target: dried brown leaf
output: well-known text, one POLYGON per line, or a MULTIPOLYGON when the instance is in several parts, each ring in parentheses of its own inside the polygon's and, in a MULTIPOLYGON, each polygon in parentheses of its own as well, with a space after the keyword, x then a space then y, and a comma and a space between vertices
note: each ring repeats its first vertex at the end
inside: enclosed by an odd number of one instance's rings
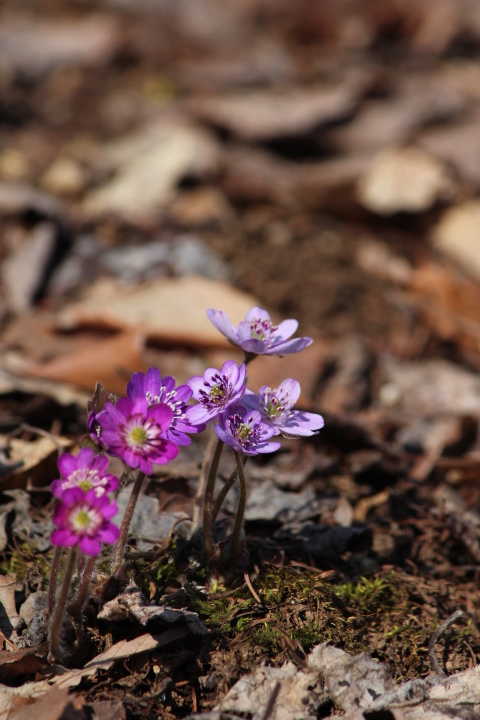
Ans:
POLYGON ((109 280, 100 280, 86 294, 84 300, 65 309, 59 316, 59 326, 70 329, 86 326, 116 329, 143 330, 150 339, 166 343, 199 346, 225 347, 229 344, 207 318, 206 313, 207 308, 221 309, 228 314, 234 324, 244 319, 246 312, 256 303, 254 298, 233 288, 227 284, 196 276, 186 276, 176 279, 163 279, 146 284, 140 287, 125 287, 109 280))

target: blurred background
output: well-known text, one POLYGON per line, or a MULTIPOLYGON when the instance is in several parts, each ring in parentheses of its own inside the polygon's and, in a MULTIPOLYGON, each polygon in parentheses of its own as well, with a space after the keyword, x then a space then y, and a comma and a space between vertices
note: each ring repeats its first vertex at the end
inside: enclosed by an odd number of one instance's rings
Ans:
MULTIPOLYGON (((85 393, 100 379, 111 392, 123 393, 129 374, 155 364, 181 381, 232 354, 204 314, 207 307, 226 310, 236 324, 253 303, 267 308, 275 319, 297 317, 301 335, 311 335, 317 342, 303 355, 252 370, 252 387, 293 375, 301 380, 305 402, 331 412, 358 411, 374 402, 389 406, 403 400, 395 373, 409 361, 441 358, 475 370, 479 368, 480 280, 480 4, 473 0, 213 0, 4 0, 0 9, 0 332, 3 393, 25 390, 40 378, 54 395, 50 381, 85 393)), ((4 410, 3 427, 12 426, 11 410, 4 410)))

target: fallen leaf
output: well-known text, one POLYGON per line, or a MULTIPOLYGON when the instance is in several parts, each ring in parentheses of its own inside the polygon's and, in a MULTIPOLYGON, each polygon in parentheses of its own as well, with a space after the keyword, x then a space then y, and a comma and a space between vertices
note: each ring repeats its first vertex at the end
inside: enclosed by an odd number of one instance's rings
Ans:
POLYGON ((16 575, 12 572, 5 575, 0 575, 0 629, 6 638, 10 638, 16 629, 23 623, 23 619, 19 615, 16 609, 15 596, 15 592, 17 585, 16 575))
POLYGON ((295 88, 290 90, 277 91, 274 89, 245 91, 241 93, 193 100, 189 105, 192 112, 216 126, 228 129, 237 135, 250 141, 262 141, 305 134, 322 125, 348 117, 357 105, 358 89, 346 84, 334 88, 322 87, 312 87, 307 90, 295 88))
POLYGON ((41 657, 37 654, 39 649, 28 648, 12 652, 8 651, 0 651, 0 676, 4 676, 13 677, 30 673, 34 674, 41 671, 47 666, 47 662, 45 656, 41 657))
POLYGON ((1 266, 1 278, 3 282, 5 295, 8 307, 13 311, 18 313, 26 310, 33 302, 45 279, 45 275, 49 267, 57 245, 57 228, 52 222, 44 222, 37 225, 30 234, 18 244, 18 249, 12 254, 6 257, 1 266))
POLYGON ((145 332, 149 339, 164 343, 206 347, 224 347, 230 345, 210 322, 206 314, 208 308, 223 309, 235 324, 244 319, 246 312, 256 303, 253 297, 238 291, 225 283, 196 276, 185 276, 178 279, 163 279, 151 282, 139 287, 129 288, 108 280, 99 281, 87 292, 83 301, 72 305, 59 314, 58 323, 62 329, 72 329, 85 326, 115 329, 134 329, 145 332))
POLYGON ((103 620, 109 620, 114 622, 133 618, 145 626, 149 621, 158 620, 168 623, 173 623, 183 619, 192 633, 198 635, 204 635, 208 632, 206 627, 199 617, 197 613, 183 609, 170 608, 163 605, 156 605, 149 603, 135 583, 132 580, 123 593, 105 604, 97 617, 103 620))
POLYGON ((450 362, 438 359, 421 361, 402 362, 390 357, 384 357, 381 364, 383 380, 397 387, 399 395, 398 404, 399 408, 423 417, 448 416, 480 416, 480 379, 478 375, 450 362))
POLYGON ((120 395, 125 395, 126 385, 133 372, 146 370, 145 364, 142 358, 142 352, 144 344, 144 337, 141 332, 133 330, 122 332, 103 340, 92 340, 88 347, 80 348, 69 354, 65 354, 47 363, 40 365, 32 365, 25 369, 23 373, 33 376, 53 380, 57 382, 66 382, 91 391, 95 386, 96 382, 100 382, 110 392, 120 395))
POLYGON ((36 190, 26 185, 15 183, 0 182, 0 216, 13 216, 21 214, 33 209, 41 218, 59 218, 64 214, 60 203, 49 195, 36 190))
MULTIPOLYGON (((450 209, 446 211, 433 231, 432 241, 434 247, 456 262, 469 274, 480 280, 480 201, 473 200, 450 209)), ((480 319, 480 314, 476 316, 480 319)))
POLYGON ((118 642, 89 662, 85 667, 86 671, 97 667, 103 669, 106 662, 108 666, 115 661, 124 659, 132 656, 138 654, 163 647, 191 633, 187 627, 179 627, 170 629, 158 635, 144 634, 130 641, 125 640, 118 642))
POLYGON ((160 216, 168 203, 173 199, 174 193, 181 179, 186 176, 203 175, 216 169, 218 164, 218 152, 215 140, 203 129, 187 125, 183 122, 165 122, 142 129, 141 134, 126 137, 100 150, 100 158, 96 161, 116 169, 116 175, 103 186, 90 192, 84 201, 83 208, 87 215, 98 216, 113 214, 141 223, 150 222, 160 216))
POLYGON ((379 215, 390 215, 400 212, 420 213, 427 210, 439 200, 451 199, 454 191, 453 183, 445 166, 439 160, 422 150, 411 147, 407 148, 385 150, 375 157, 367 171, 358 181, 358 200, 365 208, 379 215))
POLYGON ((454 340, 478 354, 480 339, 480 320, 478 308, 480 307, 480 289, 478 283, 449 269, 434 263, 429 263, 415 270, 412 276, 410 292, 416 311, 421 315, 423 320, 443 339, 454 340))
POLYGON ((419 137, 417 141, 420 147, 451 165, 461 179, 478 187, 480 183, 480 149, 479 116, 463 123, 425 130, 419 137))
POLYGON ((49 21, 44 19, 38 19, 12 24, 3 23, 0 32, 0 58, 7 67, 34 77, 38 77, 60 64, 102 65, 110 59, 118 46, 119 40, 118 26, 113 17, 96 14, 83 19, 78 18, 72 22, 49 21))
MULTIPOLYGON (((73 442, 67 438, 58 436, 53 439, 40 435, 30 442, 17 438, 8 438, 9 460, 13 463, 22 462, 21 466, 0 478, 0 489, 4 490, 11 489, 26 489, 28 482, 33 486, 46 486, 59 475, 56 464, 60 452, 66 451, 73 446, 73 442)), ((6 436, 0 436, 0 445, 4 446, 7 440, 6 436)))

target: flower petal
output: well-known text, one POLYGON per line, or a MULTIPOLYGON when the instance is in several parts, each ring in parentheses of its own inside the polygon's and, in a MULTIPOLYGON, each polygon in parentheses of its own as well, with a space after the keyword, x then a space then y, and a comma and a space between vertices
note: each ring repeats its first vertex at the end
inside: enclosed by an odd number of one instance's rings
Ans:
POLYGON ((284 391, 288 396, 288 401, 291 403, 290 408, 297 402, 300 395, 301 389, 300 384, 296 379, 288 378, 282 381, 276 390, 280 392, 284 391))
POLYGON ((294 319, 289 319, 282 322, 278 325, 277 332, 275 336, 275 344, 278 342, 283 342, 289 338, 295 333, 298 328, 298 321, 294 319))
POLYGON ((322 416, 318 414, 311 413, 300 411, 292 411, 292 415, 287 420, 281 427, 281 431, 286 433, 291 437, 306 437, 314 435, 324 426, 324 420, 322 416))
POLYGON ((216 311, 212 309, 207 309, 207 315, 212 323, 228 340, 234 344, 236 344, 236 331, 226 313, 222 311, 216 311))
POLYGON ((261 319, 270 321, 271 319, 270 314, 264 309, 257 306, 253 306, 247 313, 245 319, 246 322, 250 322, 252 320, 261 319))
POLYGON ((171 424, 174 414, 172 409, 165 403, 158 403, 150 407, 147 412, 147 417, 154 418, 156 423, 159 425, 162 430, 166 430, 171 424))
POLYGON ((98 536, 101 541, 108 544, 114 544, 117 540, 120 534, 120 530, 117 526, 112 523, 106 523, 104 527, 100 528, 98 532, 98 536))
POLYGON ((51 543, 56 546, 61 546, 70 547, 76 544, 78 540, 78 536, 71 531, 65 528, 60 528, 53 531, 50 538, 51 543))
POLYGON ((85 535, 80 540, 78 544, 81 551, 85 554, 91 556, 96 556, 100 553, 101 549, 101 545, 99 540, 95 538, 91 538, 85 535))
POLYGON ((59 456, 57 464, 60 473, 64 478, 68 478, 77 468, 77 459, 72 454, 68 453, 64 453, 59 456))
POLYGON ((296 353, 301 351, 312 344, 313 339, 308 337, 303 337, 285 341, 272 347, 266 351, 266 354, 271 355, 282 355, 296 353))

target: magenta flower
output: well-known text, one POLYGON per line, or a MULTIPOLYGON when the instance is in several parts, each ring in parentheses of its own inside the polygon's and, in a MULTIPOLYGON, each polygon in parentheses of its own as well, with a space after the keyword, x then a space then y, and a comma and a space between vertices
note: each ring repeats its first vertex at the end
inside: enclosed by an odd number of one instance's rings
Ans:
POLYGON ((53 481, 51 485, 51 491, 54 496, 61 498, 66 489, 79 488, 86 492, 92 489, 97 497, 116 490, 119 481, 117 477, 106 472, 109 462, 108 458, 103 455, 95 455, 91 448, 82 448, 76 457, 69 453, 63 453, 58 460, 58 468, 62 478, 53 481))
POLYGON ((253 410, 249 410, 241 405, 228 409, 219 417, 219 424, 214 427, 214 431, 221 440, 238 452, 249 455, 274 452, 282 445, 278 442, 267 442, 275 433, 274 429, 263 421, 260 412, 253 410))
POLYGON ((136 468, 148 475, 153 472, 153 463, 160 464, 166 464, 178 455, 178 447, 168 440, 164 436, 173 419, 173 410, 163 402, 149 407, 147 401, 144 397, 140 397, 133 401, 127 398, 120 398, 115 405, 108 402, 105 407, 95 418, 101 427, 101 442, 109 454, 121 458, 130 468, 136 468))
POLYGON ((196 425, 206 423, 216 419, 222 413, 230 407, 237 404, 244 394, 246 385, 246 367, 245 363, 239 367, 235 361, 229 360, 224 363, 221 370, 210 368, 206 370, 203 376, 194 376, 187 381, 193 392, 193 396, 200 404, 187 408, 186 417, 189 422, 196 425))
POLYGON ((139 372, 133 374, 131 381, 127 386, 127 396, 133 402, 140 397, 145 398, 149 406, 160 403, 165 403, 173 410, 172 424, 166 430, 164 435, 166 439, 180 446, 186 446, 191 444, 191 440, 186 433, 196 433, 201 432, 205 429, 205 425, 193 425, 186 417, 187 403, 192 395, 192 389, 186 384, 175 387, 175 380, 171 377, 162 377, 160 371, 155 368, 150 368, 146 374, 139 372))
POLYGON ((257 395, 247 390, 242 402, 246 408, 259 411, 264 422, 273 428, 276 435, 281 434, 290 438, 311 436, 317 433, 324 425, 323 417, 317 414, 300 411, 292 410, 300 395, 300 384, 295 380, 290 378, 283 381, 278 387, 273 389, 267 386, 263 386, 257 395))
POLYGON ((119 536, 119 528, 109 521, 118 511, 117 504, 109 499, 107 495, 96 496, 94 489, 85 492, 79 487, 66 490, 62 495, 61 501, 56 507, 53 514, 53 523, 58 527, 51 535, 52 545, 68 547, 77 545, 83 553, 93 556, 99 555, 101 548, 101 543, 114 544, 119 536))
POLYGON ((207 310, 207 314, 210 320, 215 326, 232 344, 236 345, 249 354, 256 355, 284 355, 299 352, 310 345, 314 341, 310 338, 305 337, 288 340, 296 331, 299 323, 293 319, 285 320, 277 326, 272 323, 269 313, 260 307, 253 307, 248 312, 244 320, 235 328, 224 311, 207 310))

